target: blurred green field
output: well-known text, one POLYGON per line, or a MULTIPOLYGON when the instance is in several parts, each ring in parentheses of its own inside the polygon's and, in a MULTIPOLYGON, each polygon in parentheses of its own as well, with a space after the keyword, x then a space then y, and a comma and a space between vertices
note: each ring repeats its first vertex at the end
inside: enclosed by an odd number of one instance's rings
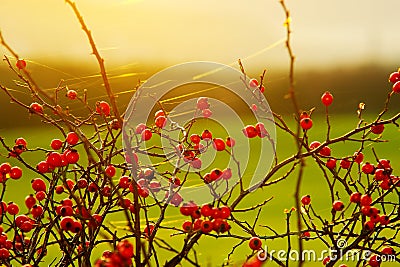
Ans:
MULTIPOLYGON (((286 230, 284 209, 289 209, 295 205, 293 196, 295 188, 296 173, 294 173, 285 180, 273 186, 254 192, 241 203, 238 208, 246 208, 261 202, 267 198, 274 197, 262 210, 257 225, 267 225, 282 235, 286 230)), ((329 195, 329 191, 320 170, 312 159, 307 159, 301 189, 302 194, 311 194, 314 208, 323 217, 330 221, 331 205, 329 195)), ((238 242, 230 237, 216 238, 203 236, 195 247, 197 260, 204 266, 220 266, 225 260, 227 255, 238 242)), ((6 143, 11 145, 16 138, 22 136, 27 139, 29 148, 42 147, 49 147, 50 140, 54 138, 62 138, 61 134, 56 132, 48 126, 37 128, 0 129, 0 136, 5 138, 6 143)), ((400 141, 398 129, 392 125, 386 127, 383 137, 391 142, 373 144, 379 157, 392 159, 395 175, 399 164, 398 158, 400 147, 400 141)), ((32 193, 30 181, 35 175, 27 170, 19 181, 7 181, 7 192, 4 198, 5 202, 14 201, 24 207, 23 202, 26 195, 32 193)), ((331 115, 331 138, 341 135, 355 127, 358 121, 355 113, 335 115, 331 115)), ((295 153, 293 139, 281 131, 277 130, 277 153, 280 161, 295 153)), ((323 141, 326 136, 326 127, 325 116, 314 116, 314 126, 309 132, 310 141, 315 140, 323 141)), ((359 147, 358 143, 345 142, 331 146, 334 157, 351 156, 359 147)), ((180 226, 185 219, 176 208, 170 207, 166 219, 162 226, 180 226)), ((237 266, 251 253, 249 247, 245 244, 236 250, 231 259, 232 265, 237 266)), ((171 236, 171 231, 161 230, 159 234, 177 250, 181 250, 182 240, 182 235, 171 236)), ((277 250, 286 248, 287 242, 285 238, 263 242, 268 248, 277 250)), ((27 153, 22 154, 26 160, 34 165, 45 157, 43 152, 27 153)), ((245 214, 236 214, 237 218, 248 222, 252 224, 256 215, 257 211, 253 211, 245 214)), ((322 249, 320 242, 316 241, 307 241, 304 249, 314 249, 318 251, 322 249)), ((270 236, 274 234, 265 227, 258 226, 255 231, 262 236, 270 236)), ((0 151, 2 157, 0 162, 9 161, 11 164, 21 166, 21 164, 12 159, 7 159, 3 147, 0 151)), ((366 160, 374 161, 370 145, 364 151, 366 160)), ((170 258, 172 253, 159 250, 160 258, 165 259, 170 258)), ((341 187, 337 187, 339 195, 343 197, 344 203, 348 202, 346 195, 341 187)), ((112 218, 114 225, 123 225, 123 218, 112 218)), ((290 220, 291 230, 296 230, 295 215, 290 220)), ((291 239, 294 249, 297 244, 297 237, 293 236, 291 239)), ((304 266, 321 266, 321 263, 310 262, 304 266)), ((149 213, 153 219, 157 219, 157 212, 149 213)), ((245 234, 238 229, 233 229, 232 233, 245 234)), ((285 119, 292 122, 291 115, 284 115, 285 119)), ((278 178, 287 168, 272 177, 278 178)), ((98 253, 106 247, 98 246, 98 253)), ((26 208, 21 208, 22 212, 26 212, 26 208)), ((183 262, 183 266, 191 266, 184 262, 183 262)), ((388 263, 382 266, 392 266, 388 263)), ((193 259, 193 253, 189 254, 193 259)))

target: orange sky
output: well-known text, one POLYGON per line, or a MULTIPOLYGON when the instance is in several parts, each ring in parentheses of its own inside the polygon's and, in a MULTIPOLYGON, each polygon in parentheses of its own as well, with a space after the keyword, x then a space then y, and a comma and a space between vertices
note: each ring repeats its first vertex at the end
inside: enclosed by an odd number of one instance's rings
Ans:
MULTIPOLYGON (((130 63, 149 64, 156 62, 165 62, 172 64, 195 60, 210 60, 228 64, 234 62, 239 58, 248 58, 246 64, 265 67, 287 66, 287 56, 282 44, 270 49, 265 49, 285 36, 283 25, 283 13, 277 0, 250 0, 246 1, 232 0, 206 0, 200 1, 178 0, 75 0, 93 34, 103 56, 112 64, 126 64, 130 63)), ((377 1, 373 0, 342 0, 328 1, 306 0, 299 1, 287 0, 293 16, 293 44, 299 65, 316 67, 333 66, 351 63, 387 63, 395 65, 400 57, 399 15, 400 1, 396 0, 377 1)), ((90 49, 70 7, 61 0, 1 0, 0 29, 12 47, 16 49, 22 57, 42 61, 48 58, 54 60, 65 59, 80 60, 89 55, 90 49)))

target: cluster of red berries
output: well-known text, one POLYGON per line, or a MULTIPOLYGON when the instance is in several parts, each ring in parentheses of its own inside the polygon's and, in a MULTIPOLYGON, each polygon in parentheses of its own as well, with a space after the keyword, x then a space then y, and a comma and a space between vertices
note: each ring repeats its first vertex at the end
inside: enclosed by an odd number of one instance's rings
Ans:
MULTIPOLYGON (((55 151, 48 153, 46 159, 38 163, 36 166, 37 171, 41 173, 46 173, 54 171, 57 168, 68 166, 68 164, 73 164, 77 163, 80 157, 78 151, 71 147, 79 143, 79 137, 77 133, 73 132, 69 132, 66 137, 65 141, 69 146, 69 148, 65 149, 63 153, 55 152, 55 151)), ((50 147, 54 150, 59 150, 63 148, 64 142, 59 139, 53 139, 50 144, 50 147)))
POLYGON ((201 111, 201 113, 204 118, 208 118, 212 116, 212 111, 210 109, 210 105, 207 97, 199 97, 196 104, 197 109, 201 111))
POLYGON ((195 231, 200 231, 203 233, 210 233, 212 230, 218 233, 224 233, 230 230, 230 226, 227 220, 231 216, 231 211, 228 206, 214 207, 210 204, 206 204, 200 207, 192 201, 183 204, 180 208, 180 213, 185 216, 190 216, 192 220, 186 220, 182 225, 183 231, 189 233, 195 231))
MULTIPOLYGON (((31 243, 30 238, 26 237, 25 237, 21 234, 17 234, 12 238, 14 239, 9 239, 6 232, 4 231, 3 227, 0 226, 0 260, 5 260, 9 258, 11 256, 10 251, 16 251, 16 253, 20 253, 24 251, 25 248, 29 247, 30 241, 31 243)), ((31 266, 31 265, 27 264, 29 265, 22 265, 26 267, 31 266)))
POLYGON ((0 166, 0 183, 5 183, 8 178, 11 178, 15 180, 20 179, 22 176, 22 170, 20 167, 16 166, 11 166, 7 161, 6 163, 2 163, 0 166))
MULTIPOLYGON (((304 130, 308 130, 312 128, 313 124, 313 122, 310 116, 307 112, 303 112, 300 116, 300 121, 299 119, 300 127, 304 130)), ((332 94, 330 92, 326 91, 321 97, 321 103, 327 107, 331 105, 334 99, 332 94)))
POLYGON ((400 92, 400 68, 398 71, 394 72, 389 75, 389 82, 393 84, 392 88, 393 92, 398 93, 400 92))
POLYGON ((361 168, 362 172, 369 175, 373 175, 373 179, 378 183, 381 189, 385 190, 389 190, 392 186, 396 186, 399 187, 400 185, 400 179, 399 177, 392 174, 393 169, 392 168, 389 160, 385 159, 380 159, 376 165, 376 166, 368 162, 364 163, 361 168))
POLYGON ((220 180, 229 180, 232 176, 232 170, 229 168, 223 169, 225 170, 220 170, 219 168, 215 168, 210 171, 210 172, 203 175, 203 179, 206 184, 207 184, 220 180))
POLYGON ((376 224, 379 223, 382 225, 388 225, 390 222, 390 217, 384 214, 380 215, 380 210, 377 208, 371 205, 373 201, 371 196, 368 194, 362 194, 358 192, 353 192, 350 197, 350 202, 355 203, 360 206, 360 210, 363 215, 369 218, 369 220, 365 222, 364 227, 366 230, 371 231, 375 228, 376 224))
POLYGON ((248 125, 243 128, 245 129, 242 129, 243 134, 248 138, 253 138, 257 136, 261 138, 268 137, 269 137, 269 134, 265 127, 265 125, 261 122, 259 122, 255 125, 248 125))
POLYGON ((108 250, 103 252, 101 259, 100 259, 96 261, 94 266, 97 267, 123 267, 132 266, 132 259, 134 255, 134 248, 132 244, 127 240, 126 239, 117 243, 115 251, 110 251, 108 250))

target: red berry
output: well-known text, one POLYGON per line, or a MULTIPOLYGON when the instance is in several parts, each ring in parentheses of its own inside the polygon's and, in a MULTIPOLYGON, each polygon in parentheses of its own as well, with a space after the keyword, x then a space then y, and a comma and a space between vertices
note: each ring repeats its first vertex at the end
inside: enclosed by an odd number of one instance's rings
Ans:
POLYGON ((73 205, 73 201, 71 199, 67 198, 66 198, 62 200, 61 203, 63 206, 68 206, 72 207, 73 205))
POLYGON ((201 159, 197 158, 194 158, 190 163, 191 166, 196 169, 200 169, 202 165, 202 163, 201 159))
POLYGON ((204 141, 208 141, 212 139, 212 133, 208 130, 207 129, 203 131, 202 134, 202 138, 204 141))
POLYGON ((20 70, 25 68, 27 64, 25 60, 21 59, 18 59, 16 62, 16 66, 19 70, 20 68, 20 70))
POLYGON ((333 97, 331 93, 327 91, 327 92, 324 93, 321 98, 322 103, 326 106, 327 106, 331 105, 333 101, 333 97))
POLYGON ((106 117, 110 115, 110 107, 108 103, 104 101, 98 101, 96 104, 96 112, 101 115, 106 116, 106 117))
POLYGON ((216 168, 215 168, 211 170, 210 175, 211 181, 215 181, 219 179, 219 177, 220 179, 223 173, 220 169, 216 168))
POLYGON ((57 194, 62 194, 64 191, 64 187, 61 185, 57 185, 55 188, 56 195, 57 194))
POLYGON ((27 142, 24 138, 20 137, 15 140, 15 145, 17 146, 21 146, 25 148, 27 147, 27 142))
POLYGON ((369 163, 370 162, 365 162, 367 163, 363 164, 362 168, 362 172, 366 174, 370 174, 374 173, 375 169, 374 165, 369 163))
POLYGON ((229 180, 232 176, 232 170, 229 168, 225 168, 227 169, 223 170, 223 174, 222 172, 221 178, 225 180, 229 180))
POLYGON ((300 125, 303 130, 307 130, 311 128, 313 124, 313 122, 312 122, 311 118, 304 118, 300 120, 300 125))
POLYGON ((69 132, 66 137, 66 142, 70 145, 72 146, 77 144, 79 140, 79 137, 77 133, 73 132, 69 132))
POLYGON ((327 256, 323 259, 322 264, 325 265, 330 262, 331 258, 330 260, 330 256, 327 256))
POLYGON ((265 127, 265 126, 262 122, 258 122, 255 126, 257 133, 257 135, 261 138, 265 138, 263 137, 269 136, 268 132, 265 127))
POLYGON ((108 165, 105 170, 106 175, 109 177, 114 177, 116 173, 116 168, 112 165, 108 165))
POLYGON ((46 185, 44 181, 40 178, 36 178, 31 181, 31 183, 32 189, 37 192, 40 191, 45 191, 46 189, 46 185))
POLYGON ((35 102, 31 104, 30 107, 30 112, 32 113, 43 114, 43 106, 36 102, 35 102))
POLYGON ((226 145, 229 147, 233 147, 234 146, 236 142, 234 138, 230 137, 227 137, 226 141, 226 145))
POLYGON ((207 217, 211 216, 212 212, 212 206, 210 204, 206 204, 202 206, 200 212, 201 210, 201 214, 206 217, 207 217))
POLYGON ((242 131, 246 137, 251 138, 253 138, 257 136, 258 135, 257 128, 256 130, 255 126, 251 125, 247 125, 242 131))
POLYGON ((384 190, 389 190, 391 186, 391 183, 389 179, 384 179, 386 180, 381 181, 379 184, 380 187, 384 190))
POLYGON ((260 238, 255 236, 253 237, 249 240, 249 247, 253 250, 260 250, 262 246, 262 242, 260 238))
POLYGON ((53 150, 58 150, 62 148, 63 142, 59 139, 54 139, 52 140, 50 145, 53 150))
POLYGON ((374 179, 377 181, 382 181, 386 179, 389 179, 389 175, 391 175, 384 169, 376 169, 374 175, 374 179))
POLYGON ((190 139, 193 143, 198 144, 200 143, 201 139, 201 137, 197 134, 192 134, 190 137, 190 139))
MULTIPOLYGON (((30 220, 31 219, 27 216, 28 215, 22 214, 15 217, 15 223, 17 227, 21 227, 21 225, 25 222, 30 220)), ((0 243, 2 243, 1 241, 0 243)))
POLYGON ((372 202, 372 199, 370 195, 365 194, 361 196, 360 201, 360 205, 363 206, 370 206, 372 202))
POLYGON ((32 194, 28 195, 25 199, 25 204, 28 209, 30 209, 36 204, 36 200, 34 196, 32 194))
POLYGON ((209 109, 203 109, 202 111, 202 115, 204 118, 208 118, 212 116, 212 111, 209 109))
POLYGON ((195 220, 196 219, 202 218, 201 217, 201 213, 199 209, 195 209, 197 210, 194 210, 190 216, 191 216, 191 218, 195 220))
POLYGON ((82 229, 82 223, 79 221, 74 221, 72 227, 71 231, 74 233, 77 233, 81 231, 82 229))
POLYGON ((301 237, 306 239, 310 238, 311 235, 309 231, 306 231, 302 233, 301 237))
POLYGON ((351 162, 347 159, 342 159, 340 163, 340 167, 344 169, 349 169, 351 165, 351 162))
POLYGON ((213 226, 211 221, 209 220, 204 220, 203 222, 202 220, 201 227, 201 231, 204 233, 208 233, 212 231, 213 230, 213 226))
POLYGON ((11 166, 7 161, 6 163, 2 163, 0 166, 0 173, 5 174, 10 173, 12 167, 11 166))
POLYGON ((400 92, 400 81, 398 81, 395 83, 394 84, 392 88, 393 92, 398 93, 400 92))
POLYGON ((144 129, 141 134, 142 139, 143 141, 147 141, 151 139, 152 135, 152 133, 150 129, 144 129))
POLYGON ((17 204, 12 202, 10 202, 7 207, 7 212, 11 215, 15 215, 19 213, 19 208, 17 204))
POLYGON ((382 225, 386 225, 390 223, 390 221, 389 216, 385 215, 381 215, 383 216, 380 216, 380 224, 382 225))
POLYGON ((310 143, 309 146, 310 150, 313 150, 319 147, 321 144, 319 141, 314 141, 310 143))
POLYGON ((145 128, 146 130, 146 125, 142 123, 141 123, 137 125, 135 129, 135 133, 137 134, 141 134, 142 133, 145 128))
POLYGON ((0 259, 3 260, 4 260, 10 257, 10 253, 8 249, 4 248, 0 248, 0 259))
POLYGON ((22 177, 22 169, 19 167, 16 166, 12 167, 9 174, 12 179, 18 179, 22 177))
POLYGON ((109 127, 110 125, 111 129, 116 130, 118 130, 122 128, 121 125, 121 124, 118 119, 113 119, 113 120, 109 122, 109 127))
POLYGON ((342 211, 344 208, 345 207, 342 201, 338 200, 336 201, 334 201, 332 206, 335 211, 342 211))
POLYGON ((400 73, 398 72, 395 72, 391 73, 388 80, 389 80, 389 82, 394 84, 395 83, 400 80, 400 73))
POLYGON ((150 224, 146 225, 143 231, 146 236, 150 236, 154 230, 155 226, 153 224, 150 224))
POLYGON ((65 155, 66 159, 69 164, 74 164, 78 162, 79 158, 80 157, 78 152, 75 150, 70 150, 65 153, 65 155))
POLYGON ((81 179, 78 179, 77 184, 78 188, 83 189, 87 188, 88 184, 88 183, 87 179, 83 178, 79 178, 81 179))
POLYGON ((369 258, 368 263, 371 267, 377 267, 381 265, 381 261, 379 256, 378 258, 378 255, 375 254, 373 255, 369 258))
POLYGON ((129 241, 125 239, 126 240, 120 241, 117 245, 117 250, 119 253, 125 260, 128 259, 132 258, 134 255, 134 250, 133 246, 129 241))
POLYGON ((391 247, 385 246, 387 247, 383 247, 381 250, 381 253, 387 255, 391 255, 395 254, 395 250, 391 247))
POLYGON ((230 217, 231 213, 231 212, 230 208, 226 206, 222 206, 221 208, 220 206, 220 216, 222 219, 226 219, 230 217))
POLYGON ((156 117, 155 121, 155 125, 159 128, 164 128, 166 126, 167 120, 165 116, 159 116, 157 117, 156 117))
POLYGON ((129 176, 122 176, 121 178, 120 176, 119 182, 119 186, 124 189, 125 189, 129 188, 129 186, 131 182, 131 180, 129 176))
POLYGON ((36 166, 37 171, 40 173, 46 173, 50 171, 50 167, 48 163, 46 161, 43 161, 39 162, 36 166))
POLYGON ((182 225, 182 228, 184 232, 189 232, 193 230, 193 226, 191 221, 186 220, 182 225))
POLYGON ((379 134, 383 133, 384 129, 384 124, 378 124, 376 125, 372 125, 371 128, 371 132, 375 134, 379 134))
POLYGON ((387 169, 391 169, 391 167, 390 160, 384 159, 380 159, 378 163, 377 169, 378 168, 387 169))
POLYGON ((336 167, 336 159, 328 159, 326 163, 326 167, 331 170, 335 169, 336 167))
POLYGON ((355 152, 353 156, 354 162, 357 162, 355 163, 361 164, 364 159, 364 156, 362 152, 355 152))
POLYGON ((47 156, 46 161, 50 166, 57 167, 61 167, 62 165, 62 161, 61 154, 60 154, 56 152, 52 152, 47 156))
POLYGON ((197 108, 201 110, 207 109, 211 106, 210 105, 208 102, 208 98, 206 97, 200 97, 199 99, 198 97, 197 104, 197 108))
POLYGON ((360 203, 361 197, 361 193, 357 192, 353 192, 350 196, 350 202, 355 203, 360 203))
POLYGON ((45 199, 46 197, 46 193, 43 191, 39 191, 37 192, 36 192, 35 196, 38 201, 41 201, 45 199))
POLYGON ((36 205, 36 204, 32 207, 31 212, 32 215, 34 219, 35 217, 35 219, 41 216, 42 216, 42 215, 44 211, 42 206, 40 205, 36 205))
POLYGON ((249 85, 251 88, 255 88, 259 86, 259 84, 257 80, 256 79, 252 79, 249 81, 249 85))
POLYGON ((71 100, 75 100, 77 97, 77 92, 74 90, 68 90, 66 94, 67 97, 71 100))
POLYGON ((180 208, 180 213, 185 216, 189 216, 192 215, 193 212, 198 209, 197 205, 196 205, 192 202, 188 202, 190 203, 183 203, 183 204, 180 208))
POLYGON ((325 147, 322 147, 318 153, 323 156, 326 156, 327 157, 331 155, 331 149, 327 146, 323 146, 325 147))
POLYGON ((68 216, 67 217, 63 217, 60 222, 60 226, 62 230, 67 231, 73 230, 72 229, 74 225, 74 221, 72 217, 68 216))
POLYGON ((301 198, 301 203, 304 205, 309 205, 311 203, 311 199, 310 195, 306 195, 301 198))
POLYGON ((223 139, 219 138, 214 138, 213 141, 213 148, 218 151, 221 151, 225 150, 225 143, 223 139))

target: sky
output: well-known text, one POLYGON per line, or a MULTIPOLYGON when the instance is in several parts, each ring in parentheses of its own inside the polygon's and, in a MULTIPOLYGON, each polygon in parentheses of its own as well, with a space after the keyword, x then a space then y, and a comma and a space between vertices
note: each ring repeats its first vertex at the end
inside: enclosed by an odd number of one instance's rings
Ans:
MULTIPOLYGON (((285 36, 284 15, 278 0, 249 0, 245 1, 233 0, 205 0, 199 1, 177 0, 77 0, 75 1, 94 37, 102 55, 110 65, 127 64, 156 65, 161 64, 176 64, 189 61, 214 61, 226 64, 235 63, 239 57, 247 64, 264 67, 280 67, 287 66, 288 60, 283 42, 285 36)), ((293 32, 292 41, 298 65, 307 68, 326 68, 352 64, 392 64, 395 68, 400 58, 399 12, 400 8, 400 0, 331 0, 327 1, 313 0, 287 0, 287 5, 291 11, 293 32)), ((49 60, 59 62, 73 61, 78 62, 90 57, 90 47, 70 7, 62 0, 0 0, 0 30, 7 41, 21 56, 39 62, 49 60)), ((2 48, 2 54, 8 53, 2 48)))

